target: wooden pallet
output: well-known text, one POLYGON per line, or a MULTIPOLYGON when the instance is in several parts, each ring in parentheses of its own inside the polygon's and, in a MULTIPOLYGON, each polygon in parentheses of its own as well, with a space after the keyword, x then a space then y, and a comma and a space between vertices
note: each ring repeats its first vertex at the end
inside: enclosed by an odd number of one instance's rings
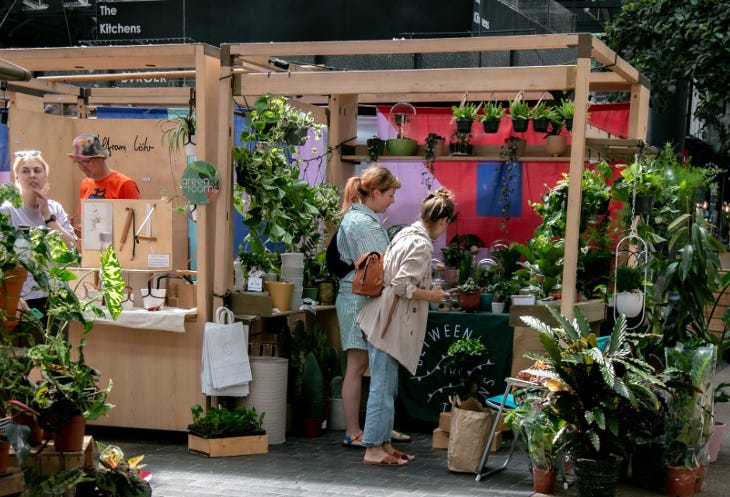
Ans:
POLYGON ((25 485, 24 476, 21 469, 17 467, 10 467, 6 473, 0 473, 0 497, 10 496, 12 495, 19 494, 25 490, 25 485))
POLYGON ((49 475, 76 468, 85 468, 93 466, 94 462, 94 442, 93 437, 85 435, 82 450, 77 452, 56 452, 52 441, 32 448, 30 453, 25 459, 23 463, 23 468, 31 468, 40 474, 49 475))

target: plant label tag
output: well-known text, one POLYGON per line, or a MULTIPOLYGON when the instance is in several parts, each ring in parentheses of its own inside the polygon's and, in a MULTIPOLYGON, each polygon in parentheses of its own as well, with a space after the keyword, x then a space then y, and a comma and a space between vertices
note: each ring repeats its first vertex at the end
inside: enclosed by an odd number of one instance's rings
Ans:
POLYGON ((252 292, 263 292, 263 282, 262 277, 258 276, 249 275, 247 289, 247 291, 252 292))

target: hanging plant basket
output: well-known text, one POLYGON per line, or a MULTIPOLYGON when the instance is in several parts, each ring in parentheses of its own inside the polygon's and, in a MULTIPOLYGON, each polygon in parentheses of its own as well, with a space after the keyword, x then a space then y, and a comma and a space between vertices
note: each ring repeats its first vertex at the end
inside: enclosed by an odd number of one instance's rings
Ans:
POLYGON ((547 132, 548 126, 550 121, 546 118, 536 118, 532 120, 533 124, 533 131, 538 132, 542 133, 547 132))
POLYGON ((492 134, 498 132, 501 121, 500 119, 489 119, 482 121, 483 127, 484 132, 492 134))
POLYGON ((456 119, 456 128, 457 132, 462 133, 467 133, 465 134, 471 133, 473 122, 473 120, 469 119, 456 119))
POLYGON ((513 131, 516 132, 526 132, 528 128, 529 122, 529 120, 525 118, 512 118, 512 123, 513 131))
POLYGON ((614 303, 616 311, 617 312, 624 315, 629 318, 634 318, 640 315, 643 309, 644 303, 644 294, 641 292, 623 292, 615 294, 614 303))

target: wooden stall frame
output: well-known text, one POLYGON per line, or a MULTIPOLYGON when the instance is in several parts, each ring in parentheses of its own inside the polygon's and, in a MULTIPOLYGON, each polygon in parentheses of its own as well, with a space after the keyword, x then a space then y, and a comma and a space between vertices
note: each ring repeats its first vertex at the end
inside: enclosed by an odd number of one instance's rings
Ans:
MULTIPOLYGON (((542 35, 432 39, 409 39, 292 43, 264 43, 226 44, 221 46, 221 67, 219 129, 228 131, 219 142, 219 157, 229 157, 221 177, 231 177, 232 117, 234 101, 267 93, 294 96, 302 100, 326 105, 329 112, 328 146, 333 152, 328 165, 327 180, 341 186, 352 174, 354 165, 342 159, 341 144, 355 145, 357 108, 361 104, 393 104, 399 102, 456 102, 467 92, 472 100, 510 99, 519 89, 531 94, 553 90, 574 91, 575 110, 570 157, 569 177, 581 180, 586 152, 591 140, 586 136, 588 99, 591 91, 625 91, 631 94, 628 132, 630 140, 615 140, 617 148, 637 149, 646 138, 649 106, 649 81, 591 33, 542 35), (433 69, 326 71, 319 67, 314 69, 280 70, 267 62, 273 58, 283 59, 300 57, 451 53, 509 51, 541 51, 570 49, 575 55, 575 61, 558 65, 507 67, 453 67, 433 69), (592 61, 603 67, 604 71, 592 70, 592 61)), ((574 291, 563 291, 561 313, 568 317, 573 316, 577 264, 581 189, 569 187, 563 287, 574 291)), ((217 285, 231 270, 225 266, 216 276, 217 285)), ((229 228, 223 247, 230 247, 232 234, 229 228)), ((228 253, 219 251, 218 260, 229 261, 228 253)), ((219 209, 227 208, 230 202, 220 202, 219 209)), ((601 148, 608 146, 602 138, 601 148)))
MULTIPOLYGON (((77 120, 92 120, 95 106, 108 105, 154 107, 188 107, 191 92, 195 93, 197 159, 219 164, 218 149, 218 99, 220 68, 220 49, 204 44, 10 49, 0 50, 0 57, 30 71, 35 77, 29 81, 8 82, 10 140, 22 130, 13 125, 13 112, 47 114, 49 106, 63 107, 62 115, 49 117, 77 120), (143 78, 164 78, 177 80, 176 86, 162 87, 145 82, 143 78), (133 86, 114 83, 126 79, 140 79, 133 86)), ((216 205, 197 207, 197 320, 185 323, 186 333, 173 333, 156 330, 132 329, 98 323, 91 334, 85 351, 87 360, 101 369, 103 382, 112 377, 114 384, 109 400, 118 406, 92 424, 128 427, 186 431, 192 405, 204 403, 199 377, 204 322, 209 321, 214 302, 212 297, 215 235, 229 220, 216 218, 216 205)), ((52 163, 58 169, 72 166, 65 155, 71 144, 64 141, 58 149, 59 160, 52 163)), ((80 329, 72 327, 71 341, 80 339, 80 329)), ((49 146, 56 146, 56 135, 44 137, 49 146)), ((78 193, 78 184, 69 187, 78 193)))

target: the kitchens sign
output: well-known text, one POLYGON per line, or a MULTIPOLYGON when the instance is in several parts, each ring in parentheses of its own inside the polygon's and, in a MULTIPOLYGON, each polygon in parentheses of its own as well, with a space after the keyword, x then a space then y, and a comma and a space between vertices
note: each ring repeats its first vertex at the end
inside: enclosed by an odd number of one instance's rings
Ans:
POLYGON ((147 40, 184 38, 184 14, 183 0, 135 0, 120 2, 97 2, 97 40, 147 40))

